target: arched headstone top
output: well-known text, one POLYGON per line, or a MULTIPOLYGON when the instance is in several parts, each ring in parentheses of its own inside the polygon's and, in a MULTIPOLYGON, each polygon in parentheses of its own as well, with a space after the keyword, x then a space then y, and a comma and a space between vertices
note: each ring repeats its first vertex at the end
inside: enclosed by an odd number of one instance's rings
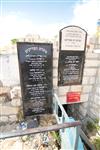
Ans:
POLYGON ((86 45, 87 33, 85 30, 78 26, 72 25, 68 26, 67 26, 61 29, 60 32, 60 50, 71 51, 84 51, 86 49, 86 45))

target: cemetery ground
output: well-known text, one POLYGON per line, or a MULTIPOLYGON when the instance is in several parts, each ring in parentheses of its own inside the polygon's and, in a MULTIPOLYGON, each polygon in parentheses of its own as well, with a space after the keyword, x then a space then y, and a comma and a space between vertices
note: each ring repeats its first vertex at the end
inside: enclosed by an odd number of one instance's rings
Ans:
MULTIPOLYGON (((0 128, 0 132, 6 132, 10 131, 10 132, 18 130, 23 130, 27 128, 36 127, 50 126, 51 125, 57 124, 57 122, 54 115, 42 115, 37 117, 31 116, 33 117, 29 117, 25 120, 23 120, 23 114, 21 110, 22 108, 21 96, 20 91, 20 87, 15 87, 11 88, 7 87, 0 87, 0 128), (33 123, 34 125, 31 124, 33 123)), ((45 133, 27 135, 19 137, 9 138, 0 140, 0 149, 5 150, 30 150, 59 150, 60 148, 60 139, 59 132, 43 132, 45 133)), ((95 146, 96 144, 96 150, 100 150, 100 132, 98 135, 97 130, 98 128, 97 123, 97 121, 95 125, 90 122, 88 122, 87 127, 87 135, 90 140, 95 146)))
MULTIPOLYGON (((19 137, 11 138, 0 140, 0 148, 3 150, 19 150, 17 149, 22 150, 58 150, 60 147, 60 140, 58 135, 56 131, 55 133, 54 131, 52 132, 47 132, 36 134, 27 135, 19 137)), ((56 122, 55 117, 51 115, 44 115, 39 117, 39 127, 48 126, 52 124, 55 124, 56 122)), ((15 122, 11 122, 13 123, 2 123, 0 126, 0 127, 2 131, 3 132, 14 131, 19 130, 20 126, 20 124, 15 122)), ((33 122, 31 121, 34 119, 28 119, 27 122, 28 123, 30 122, 30 127, 31 126, 33 122)), ((25 126, 21 127, 24 128, 25 128, 25 126)))
MULTIPOLYGON (((54 115, 48 115, 50 114, 38 116, 34 117, 35 116, 27 117, 25 118, 27 119, 23 119, 23 114, 21 110, 21 105, 20 92, 20 88, 18 87, 14 87, 13 89, 8 87, 0 87, 0 127, 0 132, 4 133, 9 132, 18 131, 26 129, 26 128, 39 127, 47 126, 52 125, 57 123, 54 115)), ((60 140, 58 132, 53 131, 51 132, 43 132, 43 133, 27 135, 19 137, 9 138, 4 139, 0 140, 0 149, 5 150, 54 150, 52 149, 58 150, 60 147, 60 140)))

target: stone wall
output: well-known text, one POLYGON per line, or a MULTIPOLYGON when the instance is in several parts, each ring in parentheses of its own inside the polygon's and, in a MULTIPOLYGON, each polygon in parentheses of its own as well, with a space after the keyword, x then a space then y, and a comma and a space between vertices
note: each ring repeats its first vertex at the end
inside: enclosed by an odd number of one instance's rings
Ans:
POLYGON ((5 86, 10 86, 19 85, 19 73, 18 58, 17 53, 14 53, 10 54, 1 54, 0 57, 0 72, 1 70, 0 75, 0 80, 3 84, 5 86))
POLYGON ((93 86, 91 94, 89 99, 88 106, 88 112, 89 116, 92 116, 90 117, 95 118, 96 117, 100 119, 100 64, 97 70, 97 73, 95 79, 95 84, 93 86))
MULTIPOLYGON (((88 50, 86 54, 86 61, 87 63, 85 64, 85 68, 89 70, 88 71, 90 71, 90 72, 87 77, 89 79, 87 83, 88 90, 86 91, 88 95, 88 100, 87 102, 80 105, 79 110, 83 116, 86 116, 87 115, 91 117, 92 118, 97 118, 99 117, 100 109, 100 54, 95 53, 94 54, 92 50, 93 50, 92 48, 88 50), (89 88, 91 88, 90 92, 89 90, 88 92, 89 88), (91 72, 90 70, 92 70, 92 72, 91 72)), ((84 83, 83 81, 83 86, 85 86, 84 83)), ((84 76, 85 78, 85 75, 84 76)))
POLYGON ((8 122, 19 121, 19 113, 21 113, 22 106, 21 95, 20 87, 16 87, 18 86, 12 88, 12 89, 8 87, 0 87, 0 122, 8 122))

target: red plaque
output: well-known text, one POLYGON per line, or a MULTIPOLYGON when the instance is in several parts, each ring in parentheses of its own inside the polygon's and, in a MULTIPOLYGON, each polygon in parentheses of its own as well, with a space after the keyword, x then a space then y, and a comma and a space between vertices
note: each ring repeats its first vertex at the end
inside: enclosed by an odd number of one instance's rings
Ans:
POLYGON ((69 103, 80 102, 80 93, 78 92, 68 92, 66 96, 66 102, 69 103))

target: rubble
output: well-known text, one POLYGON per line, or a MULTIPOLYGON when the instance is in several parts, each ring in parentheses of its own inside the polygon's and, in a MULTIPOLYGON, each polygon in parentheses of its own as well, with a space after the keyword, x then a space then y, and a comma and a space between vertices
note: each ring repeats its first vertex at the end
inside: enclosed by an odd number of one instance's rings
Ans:
POLYGON ((13 98, 11 102, 11 105, 14 106, 21 106, 22 102, 20 98, 13 98))
MULTIPOLYGON (((58 150, 59 148, 57 144, 56 139, 52 136, 51 132, 44 132, 44 133, 29 135, 24 136, 20 137, 10 138, 11 139, 0 140, 0 148, 3 150, 19 150, 17 149, 22 150, 58 150)), ((56 120, 54 116, 52 115, 43 115, 39 116, 39 126, 48 126, 52 124, 55 124, 56 122, 56 120)), ((10 132, 14 131, 19 130, 18 125, 19 127, 19 123, 18 123, 12 122, 14 123, 10 123, 6 124, 7 123, 1 124, 0 128, 2 132, 6 132, 10 131, 10 132)), ((30 119, 30 117, 29 120, 27 120, 29 123, 30 119)), ((33 116, 31 117, 32 119, 33 117, 33 116)))
MULTIPOLYGON (((29 116, 24 120, 23 116, 22 107, 21 94, 21 90, 19 86, 16 86, 11 88, 7 87, 0 87, 0 126, 0 131, 3 132, 12 132, 18 130, 23 130, 27 128, 32 128, 40 126, 48 126, 56 123, 56 120, 54 116, 52 115, 41 115, 36 117, 32 116, 29 117, 29 116)), ((44 150, 58 150, 58 147, 55 139, 50 132, 46 133, 37 134, 33 135, 28 135, 20 137, 11 138, 2 140, 0 140, 0 149, 5 150, 44 150)))
POLYGON ((9 122, 17 121, 17 116, 19 112, 19 108, 20 109, 22 105, 21 96, 21 91, 20 86, 15 86, 11 87, 1 86, 0 89, 0 123, 3 122, 7 122, 11 121, 9 122))

